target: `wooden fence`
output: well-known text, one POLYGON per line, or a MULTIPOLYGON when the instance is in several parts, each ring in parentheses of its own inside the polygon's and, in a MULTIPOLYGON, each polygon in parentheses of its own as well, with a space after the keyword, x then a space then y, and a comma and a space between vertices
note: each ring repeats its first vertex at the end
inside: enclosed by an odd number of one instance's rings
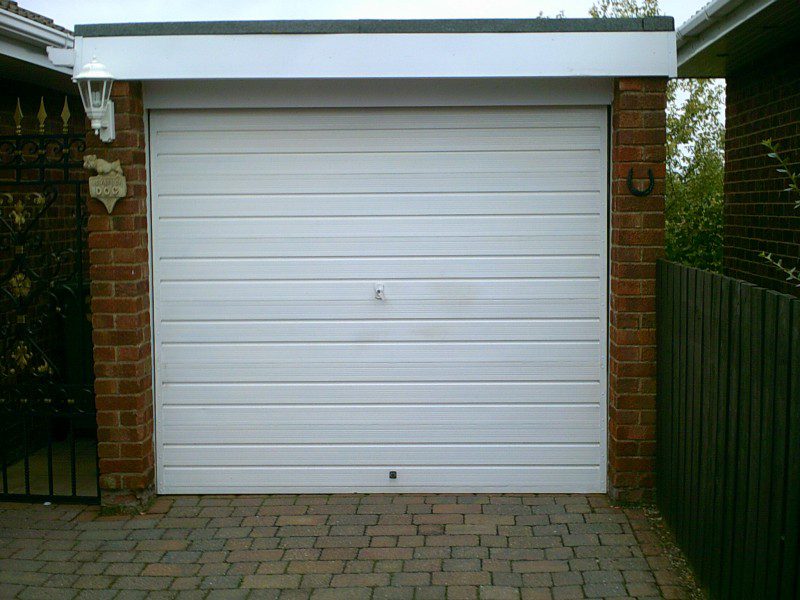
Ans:
POLYGON ((658 265, 658 445, 657 480, 660 509, 689 559, 700 582, 713 599, 799 599, 800 481, 800 300, 746 284, 741 281, 668 262, 658 265))

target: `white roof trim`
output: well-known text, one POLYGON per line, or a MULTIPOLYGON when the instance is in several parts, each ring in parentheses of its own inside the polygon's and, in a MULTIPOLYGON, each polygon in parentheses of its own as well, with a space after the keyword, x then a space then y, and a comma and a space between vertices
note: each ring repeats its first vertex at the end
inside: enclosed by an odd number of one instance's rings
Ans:
POLYGON ((0 54, 50 69, 70 74, 72 69, 55 67, 49 60, 47 54, 47 47, 69 48, 73 47, 73 36, 63 31, 52 28, 4 9, 0 9, 0 54))
POLYGON ((96 55, 119 80, 368 78, 533 77, 588 77, 651 76, 672 77, 677 74, 675 33, 671 31, 625 32, 497 33, 369 33, 326 35, 290 34, 125 36, 113 37, 76 37, 75 69, 96 55))
POLYGON ((689 61, 733 30, 778 0, 713 0, 708 5, 699 11, 677 29, 677 35, 678 65, 682 65, 689 61))

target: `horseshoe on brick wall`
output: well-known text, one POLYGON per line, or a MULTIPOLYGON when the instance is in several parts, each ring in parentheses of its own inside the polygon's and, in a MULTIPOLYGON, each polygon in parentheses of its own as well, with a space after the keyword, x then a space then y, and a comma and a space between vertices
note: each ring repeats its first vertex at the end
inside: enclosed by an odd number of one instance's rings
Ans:
POLYGON ((650 195, 654 188, 655 181, 652 169, 648 169, 647 173, 649 181, 648 187, 643 190, 637 188, 633 183, 634 172, 632 167, 630 169, 627 178, 627 185, 630 193, 638 197, 642 197, 650 195))

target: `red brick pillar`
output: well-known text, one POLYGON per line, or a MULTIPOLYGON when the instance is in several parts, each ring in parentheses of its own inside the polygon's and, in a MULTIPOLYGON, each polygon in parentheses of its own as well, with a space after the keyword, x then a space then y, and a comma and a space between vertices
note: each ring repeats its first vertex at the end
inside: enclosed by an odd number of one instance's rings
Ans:
POLYGON ((153 493, 154 476, 153 420, 147 210, 145 139, 141 83, 115 82, 113 91, 116 115, 116 139, 110 144, 102 143, 91 131, 87 136, 87 153, 109 161, 120 160, 127 182, 127 196, 119 201, 109 215, 100 200, 88 199, 91 297, 101 496, 103 505, 140 507, 148 502, 153 493))
POLYGON ((656 383, 655 261, 664 254, 664 204, 666 137, 666 79, 619 79, 615 83, 612 117, 612 175, 609 320, 609 409, 608 469, 609 495, 620 500, 635 501, 652 498, 654 488, 656 383), (631 168, 635 185, 641 191, 649 186, 648 169, 652 170, 655 185, 648 196, 637 196, 630 191, 627 180, 631 168))

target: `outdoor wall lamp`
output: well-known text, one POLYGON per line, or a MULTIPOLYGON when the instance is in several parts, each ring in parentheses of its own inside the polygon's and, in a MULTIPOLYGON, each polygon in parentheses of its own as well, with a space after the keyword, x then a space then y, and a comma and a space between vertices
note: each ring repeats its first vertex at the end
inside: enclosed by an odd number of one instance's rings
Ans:
POLYGON ((93 57, 73 79, 78 86, 84 109, 91 122, 91 126, 102 142, 112 142, 115 138, 114 103, 110 99, 111 90, 114 79, 105 66, 93 57))

